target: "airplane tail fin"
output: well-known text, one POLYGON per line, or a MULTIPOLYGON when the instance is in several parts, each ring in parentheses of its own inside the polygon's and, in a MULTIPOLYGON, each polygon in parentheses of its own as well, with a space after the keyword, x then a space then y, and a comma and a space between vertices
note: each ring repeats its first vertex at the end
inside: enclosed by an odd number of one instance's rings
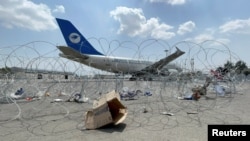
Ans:
POLYGON ((56 18, 56 20, 58 24, 66 42, 68 46, 83 54, 99 55, 103 55, 103 54, 96 50, 86 39, 76 28, 70 21, 62 19, 56 18))

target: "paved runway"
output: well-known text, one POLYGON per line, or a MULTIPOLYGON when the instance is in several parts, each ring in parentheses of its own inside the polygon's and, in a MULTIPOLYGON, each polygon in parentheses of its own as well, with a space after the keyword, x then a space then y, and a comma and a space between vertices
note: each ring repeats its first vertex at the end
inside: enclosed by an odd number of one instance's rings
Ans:
POLYGON ((181 141, 200 141, 207 140, 207 124, 250 124, 250 106, 249 95, 250 84, 247 82, 236 84, 236 91, 223 97, 216 96, 212 89, 209 89, 207 97, 201 97, 200 101, 186 100, 179 100, 175 98, 183 93, 188 92, 194 83, 177 84, 176 82, 162 82, 154 81, 150 82, 138 81, 133 82, 117 80, 109 80, 97 81, 90 80, 86 81, 60 82, 39 81, 33 82, 28 81, 24 83, 21 81, 11 85, 1 85, 2 92, 1 96, 0 113, 0 140, 9 141, 46 141, 65 140, 80 141, 85 140, 118 141, 129 140, 142 141, 146 140, 181 141), (124 122, 116 126, 108 126, 95 130, 86 130, 84 126, 84 113, 92 107, 92 102, 100 96, 100 93, 104 94, 114 89, 121 90, 124 86, 132 90, 139 89, 143 91, 149 91, 154 95, 150 96, 141 96, 136 100, 121 101, 128 109, 128 115, 124 122), (14 91, 15 87, 22 87, 29 90, 28 96, 39 91, 49 90, 50 96, 42 96, 40 100, 27 101, 26 99, 13 101, 4 99, 5 96, 14 91), (91 99, 88 103, 62 102, 53 102, 54 99, 68 99, 69 95, 76 92, 81 92, 91 99), (67 95, 59 96, 60 91, 67 95), (173 116, 162 113, 173 113, 173 116), (143 112, 145 108, 148 112, 143 112))

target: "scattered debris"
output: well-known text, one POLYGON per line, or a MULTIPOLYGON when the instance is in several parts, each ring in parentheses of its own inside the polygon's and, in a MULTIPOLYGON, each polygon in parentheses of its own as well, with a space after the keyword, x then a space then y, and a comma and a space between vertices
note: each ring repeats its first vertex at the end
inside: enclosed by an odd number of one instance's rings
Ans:
POLYGON ((134 100, 139 98, 139 94, 143 93, 142 92, 141 90, 134 90, 130 91, 128 87, 123 87, 122 91, 120 92, 119 93, 122 100, 134 100))
POLYGON ((201 96, 205 96, 207 93, 207 88, 210 84, 211 82, 211 78, 209 77, 207 77, 204 85, 203 86, 199 85, 195 86, 190 90, 192 90, 192 94, 186 94, 185 96, 181 97, 177 97, 177 99, 186 100, 194 100, 198 101, 201 97, 201 96))
POLYGON ((175 115, 174 114, 169 112, 163 111, 165 112, 161 112, 161 114, 171 116, 175 115))
POLYGON ((145 91, 144 96, 152 96, 152 93, 149 91, 145 91))
POLYGON ((39 100, 42 98, 37 96, 33 96, 31 97, 26 97, 27 102, 28 101, 32 101, 39 100))
POLYGON ((220 85, 216 84, 214 87, 214 89, 217 95, 220 96, 225 96, 225 89, 220 85))
POLYGON ((69 102, 74 102, 81 103, 85 103, 89 101, 89 98, 84 95, 83 97, 82 94, 78 93, 77 93, 73 95, 66 101, 69 102))
POLYGON ((187 94, 181 97, 177 97, 177 99, 182 100, 196 100, 196 101, 200 99, 201 96, 200 96, 199 92, 195 91, 194 90, 193 94, 187 94))
POLYGON ((11 97, 9 98, 12 98, 16 100, 24 98, 22 93, 22 95, 16 95, 15 93, 11 93, 9 96, 11 97))
POLYGON ((148 111, 145 106, 144 108, 143 106, 143 113, 147 113, 148 111))
POLYGON ((192 99, 198 101, 200 99, 201 95, 201 94, 203 87, 195 87, 193 88, 192 89, 192 93, 193 91, 192 98, 192 99))
POLYGON ((24 99, 24 92, 23 88, 18 89, 15 93, 11 93, 10 96, 12 98, 16 100, 20 99, 24 99))
POLYGON ((15 93, 15 95, 22 95, 24 92, 23 88, 18 89, 15 93))
POLYGON ((61 99, 54 99, 53 102, 63 102, 65 100, 61 99))
POLYGON ((31 97, 26 97, 27 102, 28 101, 32 101, 34 99, 31 97))
POLYGON ((105 95, 101 95, 103 96, 98 100, 95 100, 93 104, 93 108, 89 110, 85 113, 85 125, 86 129, 96 129, 109 124, 113 124, 116 125, 124 121, 127 115, 127 109, 120 101, 120 95, 113 90, 105 95))
POLYGON ((45 96, 50 96, 50 93, 49 92, 45 92, 45 96))

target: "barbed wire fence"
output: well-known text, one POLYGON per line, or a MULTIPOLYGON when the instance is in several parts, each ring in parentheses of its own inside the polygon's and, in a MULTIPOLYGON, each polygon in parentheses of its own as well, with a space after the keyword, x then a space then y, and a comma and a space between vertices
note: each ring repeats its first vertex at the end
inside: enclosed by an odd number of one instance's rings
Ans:
MULTIPOLYGON (((105 54, 115 56, 123 51, 119 52, 119 50, 126 50, 133 59, 140 59, 156 61, 166 56, 164 51, 168 50, 167 55, 175 50, 175 47, 185 51, 184 55, 174 61, 182 68, 182 72, 163 77, 162 76, 156 77, 154 81, 145 81, 141 80, 129 81, 127 77, 120 75, 113 75, 110 78, 111 73, 94 69, 85 65, 59 57, 60 52, 53 43, 41 41, 36 41, 21 45, 2 47, 0 49, 0 57, 2 72, 0 80, 0 126, 6 129, 0 136, 9 136, 24 130, 36 136, 56 135, 68 133, 67 131, 84 130, 84 112, 92 107, 92 102, 103 94, 115 90, 119 92, 126 88, 130 90, 141 90, 142 93, 137 100, 124 101, 129 111, 129 115, 126 120, 127 130, 132 130, 135 128, 143 128, 153 131, 172 128, 179 126, 201 126, 204 124, 212 122, 221 123, 228 122, 226 118, 230 118, 236 123, 240 123, 240 117, 238 117, 215 110, 230 104, 236 94, 244 93, 245 81, 239 76, 232 72, 228 73, 227 77, 232 79, 220 82, 220 84, 225 85, 229 90, 228 94, 224 98, 220 98, 215 91, 213 85, 208 86, 207 98, 202 98, 198 101, 194 101, 188 102, 183 100, 179 100, 178 97, 192 92, 192 87, 205 84, 206 76, 199 72, 207 72, 214 70, 227 61, 236 62, 241 59, 235 53, 231 52, 229 47, 220 42, 212 40, 206 41, 199 44, 188 41, 182 41, 171 46, 166 42, 159 40, 152 39, 146 40, 138 44, 129 41, 121 42, 114 40, 110 42, 103 38, 99 39, 91 38, 91 40, 95 39, 105 54), (77 93, 81 93, 90 100, 81 104, 62 102, 55 101, 61 99, 65 100, 77 93), (15 93, 20 88, 24 88, 24 93, 20 99, 15 93), (178 118, 173 119, 163 113, 171 113, 178 116, 178 118), (221 112, 215 117, 211 116, 210 112, 221 112), (146 92, 150 92, 152 96, 142 95, 146 92), (161 54, 157 54, 158 49, 162 51, 161 54), (210 117, 210 120, 204 119, 202 117, 210 117), (189 114, 193 112, 199 113, 195 115, 189 114), (12 126, 13 121, 17 126, 12 126), (12 69, 11 72, 7 69, 12 69)), ((85 133, 90 133, 90 131, 85 131, 85 133)))

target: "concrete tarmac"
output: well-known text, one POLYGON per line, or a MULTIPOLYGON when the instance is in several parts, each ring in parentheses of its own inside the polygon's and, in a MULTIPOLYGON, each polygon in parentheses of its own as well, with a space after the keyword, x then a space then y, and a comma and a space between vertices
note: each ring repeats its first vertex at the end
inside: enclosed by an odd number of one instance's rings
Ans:
MULTIPOLYGON (((0 103, 0 140, 7 141, 53 141, 57 140, 64 141, 81 141, 85 140, 90 141, 143 141, 147 140, 168 141, 202 141, 207 140, 207 130, 209 124, 250 124, 250 83, 247 82, 235 84, 236 90, 222 97, 216 95, 210 87, 206 97, 202 96, 199 101, 187 100, 179 100, 177 97, 190 90, 191 85, 187 83, 181 85, 174 82, 159 82, 155 81, 149 82, 140 81, 136 82, 122 81, 112 81, 107 81, 70 82, 61 83, 44 82, 33 84, 40 89, 47 87, 51 96, 42 96, 40 100, 35 100, 29 101, 25 99, 0 103), (121 101, 128 109, 128 115, 124 122, 116 126, 109 125, 95 130, 86 130, 84 126, 84 113, 92 107, 93 100, 97 99, 100 95, 115 89, 119 90, 123 87, 127 87, 132 90, 137 89, 144 91, 149 91, 154 95, 150 96, 145 96, 141 95, 137 100, 121 101), (52 102, 56 99, 60 99, 67 100, 70 94, 82 89, 83 87, 85 95, 91 99, 88 103, 62 102, 52 102), (60 90, 67 95, 57 95, 60 90), (165 114, 170 112, 172 115, 165 114)), ((10 88, 5 92, 10 92, 10 88)), ((2 94, 2 100, 4 95, 2 94)))

